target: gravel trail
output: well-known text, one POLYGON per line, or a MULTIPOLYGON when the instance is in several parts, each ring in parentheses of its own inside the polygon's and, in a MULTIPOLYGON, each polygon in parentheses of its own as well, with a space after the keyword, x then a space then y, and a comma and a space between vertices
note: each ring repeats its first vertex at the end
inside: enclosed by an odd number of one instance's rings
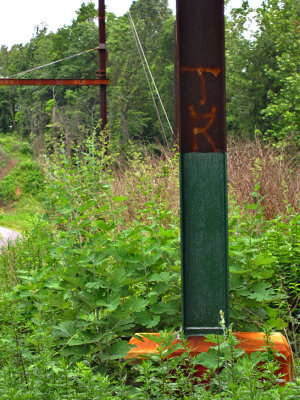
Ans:
POLYGON ((20 233, 6 228, 0 227, 0 248, 6 245, 7 245, 8 242, 13 242, 18 238, 23 236, 20 233))

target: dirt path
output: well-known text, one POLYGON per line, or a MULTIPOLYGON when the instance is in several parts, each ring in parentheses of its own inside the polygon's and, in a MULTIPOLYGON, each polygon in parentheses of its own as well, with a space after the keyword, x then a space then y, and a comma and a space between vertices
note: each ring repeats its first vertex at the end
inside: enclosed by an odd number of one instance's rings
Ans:
POLYGON ((7 245, 8 242, 14 242, 17 238, 22 236, 20 233, 12 230, 1 227, 0 228, 0 248, 6 245, 7 245))

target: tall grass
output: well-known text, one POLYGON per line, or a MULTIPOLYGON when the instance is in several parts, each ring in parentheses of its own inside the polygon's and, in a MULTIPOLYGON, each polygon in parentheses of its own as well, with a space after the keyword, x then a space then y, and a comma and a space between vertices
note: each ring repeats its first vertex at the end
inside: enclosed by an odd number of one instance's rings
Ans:
POLYGON ((294 211, 297 211, 299 206, 300 172, 300 166, 289 157, 286 157, 284 153, 266 145, 263 145, 259 139, 254 140, 256 141, 246 142, 229 141, 228 152, 228 178, 229 194, 233 195, 240 206, 243 208, 247 205, 253 203, 253 192, 258 193, 260 198, 264 216, 267 220, 280 215, 284 215, 289 207, 294 211), (256 186, 258 190, 254 190, 256 186))
MULTIPOLYGON (((260 200, 264 218, 268 220, 280 215, 285 215, 288 209, 292 212, 297 212, 299 208, 300 168, 290 157, 286 157, 283 153, 256 140, 251 142, 236 141, 230 140, 228 146, 228 190, 229 194, 245 213, 250 213, 246 206, 260 200)), ((149 195, 159 203, 165 203, 175 216, 179 216, 179 169, 178 156, 173 153, 169 153, 164 150, 161 151, 161 156, 155 156, 135 147, 130 159, 124 159, 118 162, 118 166, 114 173, 113 191, 118 195, 126 194, 127 200, 126 220, 130 221, 135 217, 136 211, 142 209, 144 204, 149 200, 149 195), (151 193, 148 192, 149 185, 151 185, 151 193)))

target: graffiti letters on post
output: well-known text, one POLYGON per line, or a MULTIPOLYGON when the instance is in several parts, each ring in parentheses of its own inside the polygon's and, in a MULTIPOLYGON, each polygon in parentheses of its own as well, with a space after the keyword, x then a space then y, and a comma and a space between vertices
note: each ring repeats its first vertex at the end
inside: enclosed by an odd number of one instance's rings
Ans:
POLYGON ((217 146, 210 132, 210 129, 214 122, 216 118, 217 112, 217 105, 213 105, 207 110, 203 107, 208 103, 207 92, 207 74, 213 75, 213 77, 217 78, 221 72, 221 68, 195 67, 182 67, 181 70, 183 72, 197 74, 199 80, 200 86, 200 98, 192 104, 188 104, 188 109, 190 120, 192 123, 191 130, 192 128, 192 151, 196 152, 200 151, 199 146, 199 141, 197 137, 199 135, 203 135, 206 140, 209 144, 212 152, 218 152, 217 146))

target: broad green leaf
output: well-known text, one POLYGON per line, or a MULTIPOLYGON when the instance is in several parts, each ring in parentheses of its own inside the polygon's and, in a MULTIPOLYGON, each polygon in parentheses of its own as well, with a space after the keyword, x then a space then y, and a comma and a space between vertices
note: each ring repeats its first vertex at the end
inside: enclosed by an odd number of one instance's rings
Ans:
POLYGON ((106 281, 102 279, 98 279, 98 280, 88 282, 85 286, 87 288, 93 289, 106 288, 108 287, 108 285, 106 281))
POLYGON ((153 315, 149 310, 145 310, 145 311, 138 312, 133 314, 135 321, 138 325, 144 326, 149 329, 150 329, 158 325, 160 321, 160 316, 158 315, 153 315))
POLYGON ((274 291, 271 287, 270 289, 270 284, 257 282, 259 283, 257 283, 251 287, 251 291, 247 296, 248 298, 256 300, 260 302, 263 301, 269 301, 274 299, 274 291))
POLYGON ((116 359, 125 358, 132 347, 136 347, 133 345, 129 345, 128 342, 121 341, 112 345, 109 350, 108 353, 104 354, 102 358, 104 360, 112 360, 116 359))
POLYGON ((243 265, 239 264, 230 264, 229 268, 229 272, 235 274, 242 274, 246 272, 248 271, 244 269, 243 265))
POLYGON ((205 341, 213 343, 219 344, 223 343, 225 339, 223 335, 222 335, 209 334, 205 335, 205 341))
POLYGON ((44 285, 46 287, 50 289, 62 290, 60 289, 62 289, 60 280, 59 280, 56 278, 52 278, 48 280, 47 280, 44 285))
POLYGON ((217 350, 215 349, 210 348, 207 353, 205 352, 201 353, 197 356, 197 360, 198 360, 200 364, 206 368, 214 370, 215 369, 219 367, 220 363, 217 350))
POLYGON ((158 303, 155 304, 151 306, 151 311, 152 311, 156 314, 162 314, 173 315, 177 313, 179 308, 179 305, 177 301, 174 300, 167 303, 162 302, 158 303))
POLYGON ((108 299, 107 309, 109 312, 113 311, 117 309, 121 302, 121 299, 119 294, 115 293, 113 293, 108 299))
POLYGON ((87 332, 81 332, 77 334, 76 334, 74 338, 71 339, 68 343, 69 346, 77 346, 89 344, 93 344, 98 342, 104 338, 105 334, 95 334, 87 332))
POLYGON ((148 300, 139 298, 134 298, 132 297, 124 302, 122 305, 122 311, 123 309, 124 313, 128 313, 137 312, 143 310, 147 307, 149 303, 148 300))
POLYGON ((277 259, 271 256, 259 256, 253 260, 254 265, 257 266, 265 265, 269 265, 273 264, 276 260, 277 259))
POLYGON ((77 329, 77 325, 76 321, 64 321, 54 327, 53 331, 53 335, 58 337, 62 337, 69 338, 73 336, 76 333, 77 329))

